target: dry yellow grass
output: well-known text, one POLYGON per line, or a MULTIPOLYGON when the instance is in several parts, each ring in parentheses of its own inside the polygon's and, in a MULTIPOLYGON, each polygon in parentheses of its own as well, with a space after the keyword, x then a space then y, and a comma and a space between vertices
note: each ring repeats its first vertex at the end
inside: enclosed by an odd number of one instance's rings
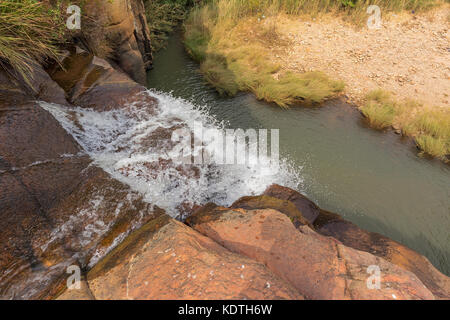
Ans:
POLYGON ((208 81, 221 93, 232 95, 239 91, 248 91, 253 93, 260 99, 277 104, 282 107, 300 103, 305 104, 319 103, 340 93, 344 87, 343 82, 330 79, 324 74, 320 72, 312 72, 302 73, 283 70, 281 66, 273 61, 271 51, 268 46, 275 47, 282 51, 289 46, 289 42, 278 34, 277 25, 258 23, 258 17, 251 17, 236 20, 233 16, 233 1, 219 1, 217 5, 208 5, 194 11, 186 23, 186 47, 193 57, 200 61, 202 71, 208 81))
POLYGON ((22 77, 28 84, 33 62, 40 62, 47 57, 57 58, 58 54, 58 49, 56 43, 63 40, 64 34, 64 26, 61 12, 57 9, 52 9, 45 4, 32 0, 25 0, 21 1, 13 0, 4 0, 0 2, 0 67, 11 72, 11 69, 22 77))
POLYGON ((434 107, 434 108, 424 106, 417 102, 413 101, 399 102, 394 99, 390 93, 382 90, 375 90, 368 95, 365 105, 360 109, 367 118, 370 125, 375 128, 381 129, 393 126, 400 129, 404 135, 413 137, 421 150, 430 155, 445 160, 450 153, 450 109, 434 107))

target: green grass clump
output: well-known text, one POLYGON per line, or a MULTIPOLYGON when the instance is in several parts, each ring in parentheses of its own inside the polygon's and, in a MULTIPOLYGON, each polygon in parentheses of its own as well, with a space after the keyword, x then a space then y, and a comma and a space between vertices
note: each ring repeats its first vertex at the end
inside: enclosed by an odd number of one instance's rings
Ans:
POLYGON ((64 36, 64 23, 62 15, 58 9, 52 9, 37 1, 33 0, 2 0, 0 3, 0 67, 6 70, 12 70, 18 73, 25 81, 29 83, 33 63, 43 61, 46 57, 57 58, 58 54, 56 43, 63 40, 64 36))
POLYGON ((416 136, 416 141, 420 148, 430 155, 442 158, 450 154, 450 110, 434 108, 432 109, 426 109, 418 113, 407 125, 407 130, 411 135, 416 136))
POLYGON ((184 24, 185 34, 185 45, 188 52, 193 58, 199 62, 203 62, 206 58, 208 47, 212 37, 211 33, 217 20, 217 7, 211 4, 200 7, 195 7, 190 13, 184 24))
POLYGON ((424 151, 428 154, 439 158, 443 158, 449 154, 450 154, 449 146, 448 142, 443 139, 428 135, 424 134, 419 136, 415 139, 420 149, 424 151))
POLYGON ((209 83, 215 87, 220 94, 233 96, 238 93, 239 89, 240 89, 236 81, 235 75, 228 67, 227 61, 225 57, 218 55, 214 55, 212 54, 207 56, 201 65, 200 70, 203 74, 205 78, 209 83))
POLYGON ((344 83, 340 81, 335 81, 331 80, 324 74, 320 72, 309 72, 301 74, 288 72, 278 80, 270 76, 267 77, 261 84, 261 85, 255 88, 255 92, 258 99, 264 100, 269 102, 273 102, 282 107, 287 107, 294 104, 303 103, 309 104, 314 103, 319 103, 331 96, 340 92, 344 89, 344 83))
POLYGON ((191 54, 192 58, 199 62, 206 60, 206 53, 208 46, 209 40, 209 36, 205 34, 195 31, 191 31, 189 35, 185 40, 185 44, 187 51, 191 54))
POLYGON ((390 94, 381 90, 377 90, 370 93, 367 98, 367 102, 361 109, 362 113, 366 116, 371 127, 378 129, 383 129, 389 127, 393 125, 396 113, 395 104, 391 98, 390 94))
POLYGON ((396 102, 388 92, 381 90, 375 90, 366 97, 367 103, 360 109, 368 120, 370 126, 378 129, 382 129, 393 126, 399 127, 402 131, 404 135, 413 137, 421 150, 430 155, 439 158, 445 159, 450 153, 450 110, 436 107, 433 108, 425 107, 414 101, 409 101, 402 103, 396 102))
POLYGON ((450 113, 440 109, 432 110, 418 115, 413 124, 417 131, 423 132, 437 137, 441 137, 446 139, 450 139, 450 113))

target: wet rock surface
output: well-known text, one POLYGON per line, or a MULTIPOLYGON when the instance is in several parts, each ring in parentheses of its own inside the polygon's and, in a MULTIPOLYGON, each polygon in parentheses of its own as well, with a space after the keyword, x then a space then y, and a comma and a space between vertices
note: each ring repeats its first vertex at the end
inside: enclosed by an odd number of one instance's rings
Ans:
MULTIPOLYGON (((82 57, 90 63, 80 64, 84 71, 77 74, 72 67, 66 72, 73 77, 72 83, 69 76, 62 83, 65 91, 41 69, 37 68, 31 86, 13 78, 4 72, 0 72, 0 247, 2 254, 0 260, 0 298, 7 299, 51 298, 65 285, 66 267, 73 264, 86 268, 93 264, 126 236, 129 232, 162 213, 160 209, 143 202, 142 197, 98 168, 71 135, 66 132, 52 115, 40 107, 36 100, 42 100, 50 103, 67 104, 66 96, 71 99, 73 94, 79 92, 78 97, 94 85, 94 81, 86 88, 85 68, 103 70, 101 81, 104 93, 114 92, 116 82, 120 82, 124 90, 131 94, 129 88, 144 89, 123 74, 115 71, 104 61, 82 53, 82 57)), ((96 106, 88 97, 83 95, 89 106, 96 106)), ((111 105, 121 103, 110 97, 111 105)))
POLYGON ((56 83, 52 81, 50 77, 43 67, 37 64, 31 64, 30 67, 29 78, 27 82, 22 77, 12 70, 8 69, 0 69, 0 104, 3 110, 16 108, 25 103, 36 100, 44 101, 52 103, 56 103, 64 105, 68 103, 65 98, 64 90, 56 83))

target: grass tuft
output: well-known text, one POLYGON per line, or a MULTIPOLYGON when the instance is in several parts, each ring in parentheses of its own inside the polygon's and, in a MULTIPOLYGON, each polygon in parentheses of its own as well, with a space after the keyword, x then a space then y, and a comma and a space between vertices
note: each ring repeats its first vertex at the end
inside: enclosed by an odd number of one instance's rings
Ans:
POLYGON ((367 102, 361 109, 362 112, 367 118, 370 126, 379 129, 383 129, 389 127, 393 125, 396 112, 395 103, 392 99, 390 94, 382 90, 376 90, 367 95, 367 102))
POLYGON ((8 71, 10 67, 30 85, 32 66, 35 62, 42 62, 45 58, 49 57, 57 59, 59 53, 55 43, 64 40, 64 24, 61 13, 58 9, 53 9, 40 2, 33 0, 4 0, 0 2, 0 67, 8 71))
POLYGON ((342 91, 344 87, 343 82, 335 81, 330 80, 325 74, 318 72, 311 72, 300 74, 289 72, 278 79, 269 76, 263 81, 261 85, 255 88, 255 93, 258 98, 269 102, 273 102, 282 107, 286 107, 300 102, 308 104, 321 102, 327 98, 342 91))
POLYGON ((449 150, 448 141, 447 142, 443 139, 428 135, 424 134, 425 135, 419 135, 416 139, 416 141, 420 149, 424 151, 428 154, 434 156, 434 157, 443 158, 449 154, 449 150))
POLYGON ((404 135, 414 137, 419 148, 430 155, 443 159, 450 155, 450 110, 436 107, 434 108, 425 107, 414 101, 407 101, 402 103, 395 101, 388 92, 381 90, 376 90, 368 94, 365 105, 360 109, 366 117, 371 127, 378 129, 382 129, 393 126, 401 128, 404 135))

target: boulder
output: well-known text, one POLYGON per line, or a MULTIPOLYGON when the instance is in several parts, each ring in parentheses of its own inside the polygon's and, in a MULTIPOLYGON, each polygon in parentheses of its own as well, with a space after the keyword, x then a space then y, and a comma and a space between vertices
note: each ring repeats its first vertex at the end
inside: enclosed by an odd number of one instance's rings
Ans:
POLYGON ((87 276, 89 286, 96 299, 282 299, 300 299, 304 298, 293 287, 272 273, 263 265, 246 257, 230 252, 213 241, 181 223, 166 216, 161 216, 133 233, 90 271, 87 276))
POLYGON ((57 64, 53 65, 48 71, 51 77, 60 87, 64 89, 67 99, 71 104, 86 108, 91 108, 97 111, 106 111, 121 108, 133 104, 138 104, 143 107, 156 104, 156 100, 147 95, 142 94, 146 89, 135 82, 125 74, 115 69, 105 60, 98 58, 87 52, 74 47, 68 56, 63 60, 61 65, 57 64))
POLYGON ((31 63, 30 66, 31 70, 28 74, 28 79, 26 80, 19 74, 11 69, 4 66, 5 69, 0 69, 0 105, 4 111, 6 107, 18 105, 37 100, 65 105, 67 103, 64 92, 50 77, 42 67, 42 66, 36 63, 31 63))
POLYGON ((321 210, 317 205, 304 196, 298 192, 289 188, 276 185, 271 185, 264 193, 264 195, 268 196, 282 200, 288 201, 295 205, 296 208, 300 211, 304 218, 308 220, 309 223, 313 223, 319 215, 321 210))
POLYGON ((308 220, 303 216, 301 211, 290 201, 272 197, 264 195, 260 196, 248 196, 240 198, 239 200, 232 204, 231 208, 240 208, 249 210, 254 209, 272 209, 277 210, 283 213, 288 216, 296 227, 299 227, 305 225, 312 226, 308 220))
POLYGON ((377 233, 367 231, 344 219, 337 214, 322 210, 311 201, 299 193, 291 189, 277 185, 273 185, 266 190, 264 194, 270 196, 283 200, 290 200, 313 226, 314 230, 323 235, 333 237, 338 240, 346 246, 373 254, 401 267, 415 274, 437 298, 446 299, 450 299, 450 278, 441 273, 431 264, 427 258, 405 246, 395 241, 377 233))
POLYGON ((89 49, 95 54, 107 58, 106 54, 102 56, 103 51, 111 50, 110 57, 119 67, 135 81, 143 85, 146 83, 146 71, 150 69, 152 65, 152 52, 149 28, 146 19, 145 8, 142 0, 117 0, 113 1, 105 0, 86 2, 84 9, 86 15, 91 18, 84 21, 86 30, 81 29, 81 37, 87 39, 89 49), (93 25, 89 22, 93 20, 96 22, 93 25), (99 46, 104 46, 108 48, 99 48, 99 46))
POLYGON ((273 209, 252 210, 238 209, 230 209, 210 206, 189 217, 187 221, 195 230, 212 239, 231 251, 248 257, 264 264, 274 273, 292 285, 308 299, 434 299, 433 295, 414 274, 376 256, 344 246, 336 239, 318 234, 306 225, 300 226, 296 229, 291 221, 285 214, 273 209), (380 289, 373 289, 367 284, 371 279, 367 269, 372 266, 376 266, 381 270, 380 289))

